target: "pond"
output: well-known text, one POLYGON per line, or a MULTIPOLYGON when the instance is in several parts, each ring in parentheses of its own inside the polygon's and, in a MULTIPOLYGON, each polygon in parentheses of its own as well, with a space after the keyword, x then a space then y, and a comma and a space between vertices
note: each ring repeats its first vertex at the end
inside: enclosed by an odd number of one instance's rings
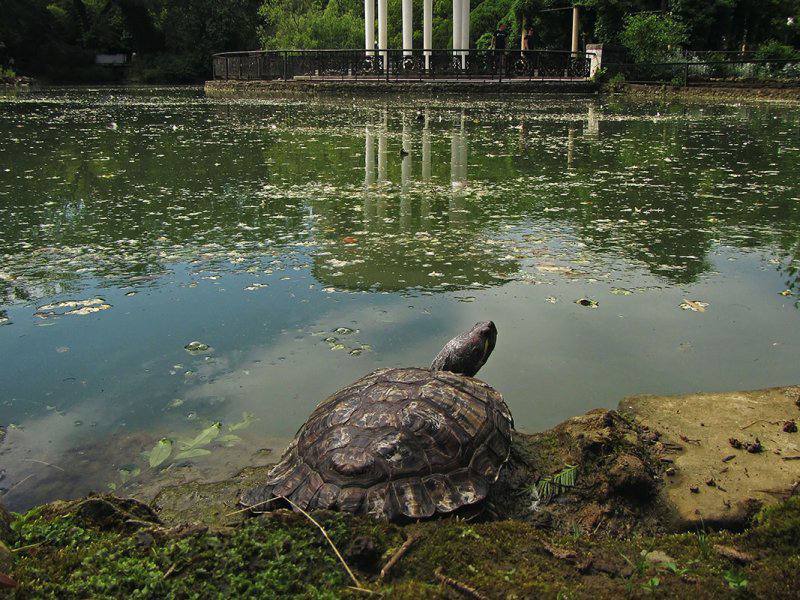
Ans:
POLYGON ((800 109, 776 105, 743 106, 671 105, 574 96, 460 102, 452 99, 212 100, 197 89, 48 89, 0 98, 0 426, 0 499, 14 509, 94 490, 144 494, 167 482, 224 477, 248 465, 270 464, 320 399, 378 366, 427 365, 444 343, 479 320, 494 319, 499 329, 497 348, 479 376, 504 393, 520 430, 539 430, 594 407, 615 407, 623 395, 745 389, 798 383, 800 228, 800 109))

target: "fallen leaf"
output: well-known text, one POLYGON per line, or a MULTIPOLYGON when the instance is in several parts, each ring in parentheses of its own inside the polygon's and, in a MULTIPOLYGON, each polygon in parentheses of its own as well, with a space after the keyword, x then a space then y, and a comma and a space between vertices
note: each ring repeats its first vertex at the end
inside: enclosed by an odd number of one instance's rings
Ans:
POLYGON ((199 457, 204 456, 211 454, 209 450, 201 448, 191 448, 193 449, 188 449, 177 454, 174 458, 175 460, 179 460, 199 457))
POLYGON ((13 579, 7 575, 0 573, 0 586, 11 588, 18 588, 18 583, 13 579))
POLYGON ((172 441, 166 438, 162 438, 151 451, 149 457, 149 463, 151 468, 156 468, 166 460, 171 454, 173 446, 172 441))
POLYGON ((694 312, 698 312, 702 313, 706 312, 706 309, 709 305, 709 303, 684 299, 684 302, 679 306, 684 310, 690 310, 694 312))

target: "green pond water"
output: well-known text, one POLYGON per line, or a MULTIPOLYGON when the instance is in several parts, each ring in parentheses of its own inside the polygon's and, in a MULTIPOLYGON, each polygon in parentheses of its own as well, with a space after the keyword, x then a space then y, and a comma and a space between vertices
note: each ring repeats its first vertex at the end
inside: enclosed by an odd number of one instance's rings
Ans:
POLYGON ((145 495, 165 482, 219 478, 274 459, 319 400, 370 370, 384 366, 427 365, 446 341, 480 320, 493 319, 500 329, 496 351, 479 375, 504 393, 520 430, 540 430, 593 407, 615 407, 622 396, 638 393, 665 394, 797 384, 800 379, 800 311, 797 307, 800 251, 800 109, 781 106, 685 106, 566 96, 500 100, 212 100, 196 89, 94 89, 84 87, 0 96, 0 423, 7 431, 0 445, 0 500, 16 510, 55 498, 108 489, 145 495), (184 348, 194 340, 210 347, 192 354, 184 348))

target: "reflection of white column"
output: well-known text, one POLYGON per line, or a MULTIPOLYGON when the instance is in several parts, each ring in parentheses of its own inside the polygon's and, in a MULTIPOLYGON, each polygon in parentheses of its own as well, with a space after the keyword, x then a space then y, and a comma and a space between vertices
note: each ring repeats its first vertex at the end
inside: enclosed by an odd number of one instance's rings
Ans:
POLYGON ((568 170, 572 169, 573 163, 575 140, 575 130, 571 128, 568 130, 567 151, 567 168, 568 170))
POLYGON ((462 17, 461 6, 461 0, 453 0, 453 50, 459 50, 462 42, 461 35, 462 37, 461 30, 462 17))
POLYGON ((412 0, 402 0, 401 11, 402 9, 402 35, 404 56, 410 55, 413 44, 412 0))
POLYGON ((379 130, 378 135, 378 182, 384 182, 387 178, 387 158, 386 154, 387 138, 387 121, 388 117, 386 113, 384 113, 384 118, 383 123, 379 130))
POLYGON ((598 113, 595 106, 592 104, 590 104, 588 110, 588 123, 585 135, 589 137, 599 137, 599 124, 600 122, 598 113))
POLYGON ((429 126, 429 116, 426 108, 422 140, 422 181, 429 181, 431 177, 431 138, 429 126))
POLYGON ((401 186, 405 188, 408 184, 411 176, 411 157, 410 152, 411 146, 410 131, 404 115, 402 127, 402 143, 403 153, 401 167, 401 186))
POLYGON ((374 137, 368 125, 365 134, 365 185, 369 186, 375 182, 375 158, 374 137))
POLYGON ((365 47, 368 55, 372 55, 373 53, 375 42, 375 0, 364 0, 365 28, 365 47))
POLYGON ((458 130, 454 130, 451 135, 451 184, 454 189, 463 187, 466 182, 466 164, 467 152, 463 124, 463 120, 461 126, 458 130))
POLYGON ((432 44, 432 8, 433 0, 423 0, 423 45, 425 57, 425 68, 426 70, 430 68, 430 60, 432 44))
POLYGON ((459 137, 459 179, 462 185, 466 185, 467 179, 467 160, 468 162, 465 128, 466 116, 464 111, 462 109, 459 137))
MULTIPOLYGON (((468 50, 470 45, 469 41, 470 35, 470 0, 461 0, 462 13, 461 24, 461 41, 460 48, 464 50, 468 50)), ((467 52, 462 54, 462 68, 466 68, 467 52)))
POLYGON ((387 11, 387 0, 378 0, 378 46, 383 58, 384 69, 388 68, 388 54, 386 51, 388 47, 387 11))

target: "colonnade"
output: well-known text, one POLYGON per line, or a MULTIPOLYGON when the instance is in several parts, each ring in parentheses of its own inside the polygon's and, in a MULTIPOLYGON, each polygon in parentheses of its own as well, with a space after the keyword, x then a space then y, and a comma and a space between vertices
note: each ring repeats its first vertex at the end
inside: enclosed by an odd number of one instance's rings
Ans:
MULTIPOLYGON (((365 20, 365 49, 369 52, 374 52, 376 47, 383 59, 385 69, 388 64, 388 41, 387 0, 370 0, 365 0, 364 8, 365 20), (377 1, 377 46, 375 38, 375 5, 377 1)), ((453 50, 462 56, 462 63, 466 65, 466 58, 470 45, 470 0, 453 0, 453 50)), ((402 20, 402 43, 404 55, 411 55, 413 47, 413 0, 402 0, 401 8, 402 20)), ((433 0, 423 0, 423 47, 425 59, 425 67, 430 69, 430 60, 432 45, 432 34, 433 0)))

